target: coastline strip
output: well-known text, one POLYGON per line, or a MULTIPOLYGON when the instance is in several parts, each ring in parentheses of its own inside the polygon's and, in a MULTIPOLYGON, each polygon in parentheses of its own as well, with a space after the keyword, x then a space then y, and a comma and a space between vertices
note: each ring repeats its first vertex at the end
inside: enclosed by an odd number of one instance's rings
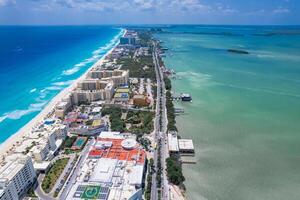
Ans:
MULTIPOLYGON (((69 93, 77 87, 77 83, 85 78, 87 74, 91 69, 97 65, 101 65, 105 59, 116 47, 119 43, 119 41, 114 44, 114 46, 106 53, 77 79, 69 86, 61 91, 54 97, 49 102, 41 111, 40 113, 39 113, 32 119, 15 133, 12 135, 2 143, 0 145, 0 155, 2 156, 6 154, 6 152, 10 150, 17 142, 22 140, 22 138, 26 133, 30 132, 35 125, 39 122, 43 120, 49 113, 53 112, 56 105, 58 103, 69 93)), ((126 34, 126 30, 122 28, 118 34, 116 36, 120 35, 119 37, 126 34)))

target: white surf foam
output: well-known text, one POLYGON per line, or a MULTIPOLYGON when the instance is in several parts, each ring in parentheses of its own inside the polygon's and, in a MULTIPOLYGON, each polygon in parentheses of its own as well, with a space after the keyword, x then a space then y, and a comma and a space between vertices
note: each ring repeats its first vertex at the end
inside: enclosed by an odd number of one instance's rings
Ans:
POLYGON ((50 86, 45 88, 47 89, 45 90, 54 91, 61 90, 64 88, 57 86, 50 86))
POLYGON ((32 93, 38 90, 36 88, 32 88, 34 89, 31 89, 29 93, 32 93))
POLYGON ((68 76, 68 75, 72 75, 79 71, 80 69, 88 64, 96 62, 99 58, 100 58, 117 43, 120 37, 124 34, 124 30, 122 28, 119 34, 118 34, 110 41, 104 46, 102 46, 92 52, 92 56, 91 57, 84 60, 77 64, 76 64, 71 68, 62 72, 62 74, 68 76))
POLYGON ((69 81, 56 82, 52 83, 52 85, 57 86, 67 86, 73 83, 75 81, 73 80, 67 80, 69 81))
POLYGON ((66 70, 63 71, 63 75, 71 75, 79 71, 80 69, 80 67, 76 66, 70 69, 66 70))
POLYGON ((8 117, 4 115, 5 116, 1 116, 0 119, 0 123, 6 119, 8 117))
POLYGON ((20 109, 5 113, 0 117, 0 122, 4 121, 5 119, 9 119, 16 120, 21 118, 22 117, 31 113, 39 111, 46 105, 47 101, 42 101, 44 102, 30 104, 28 108, 26 109, 18 110, 20 109))

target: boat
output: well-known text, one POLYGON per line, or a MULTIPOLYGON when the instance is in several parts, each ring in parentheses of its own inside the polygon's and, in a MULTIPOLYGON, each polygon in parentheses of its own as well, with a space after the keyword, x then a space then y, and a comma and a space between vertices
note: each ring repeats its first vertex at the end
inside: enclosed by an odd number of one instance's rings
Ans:
POLYGON ((180 96, 181 100, 184 101, 190 101, 191 103, 192 99, 192 98, 190 94, 186 94, 182 93, 180 96))

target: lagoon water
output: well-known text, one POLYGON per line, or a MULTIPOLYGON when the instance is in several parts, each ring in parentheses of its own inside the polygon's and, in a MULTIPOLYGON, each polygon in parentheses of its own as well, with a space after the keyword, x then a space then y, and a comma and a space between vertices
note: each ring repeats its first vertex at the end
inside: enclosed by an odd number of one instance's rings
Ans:
POLYGON ((170 48, 164 61, 166 65, 177 72, 177 79, 172 81, 174 92, 178 93, 183 92, 190 93, 194 99, 192 103, 176 103, 176 107, 184 107, 186 114, 176 118, 179 134, 184 138, 191 138, 194 142, 197 164, 183 166, 184 174, 186 178, 187 196, 190 200, 283 200, 300 200, 300 194, 300 95, 300 27, 210 26, 171 26, 163 29, 164 33, 157 34, 156 37, 162 40, 164 46, 170 48), (228 48, 241 49, 249 51, 249 55, 236 54, 227 52, 228 48))
POLYGON ((116 43, 124 30, 108 26, 0 26, 0 36, 1 40, 0 51, 0 97, 1 101, 0 106, 0 144, 29 121, 59 92, 82 74, 94 63, 113 47, 116 43))

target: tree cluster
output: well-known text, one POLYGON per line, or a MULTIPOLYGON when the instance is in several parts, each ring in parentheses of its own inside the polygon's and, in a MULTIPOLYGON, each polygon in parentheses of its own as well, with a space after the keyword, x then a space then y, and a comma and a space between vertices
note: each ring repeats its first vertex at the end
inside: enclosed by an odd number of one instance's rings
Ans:
POLYGON ((167 174, 170 182, 176 185, 181 185, 184 181, 185 179, 182 172, 182 168, 180 163, 178 163, 177 159, 174 157, 170 157, 166 159, 167 167, 167 174))

